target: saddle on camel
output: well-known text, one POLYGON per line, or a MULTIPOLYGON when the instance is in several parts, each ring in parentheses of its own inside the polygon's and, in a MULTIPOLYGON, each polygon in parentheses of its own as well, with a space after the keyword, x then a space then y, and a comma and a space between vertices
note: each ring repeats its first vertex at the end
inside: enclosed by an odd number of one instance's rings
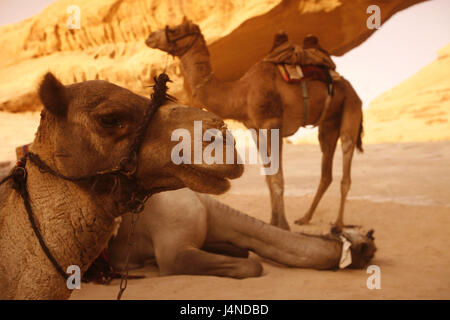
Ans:
MULTIPOLYGON (((307 118, 308 106, 308 95, 305 81, 318 80, 323 82, 327 85, 329 97, 333 95, 333 81, 338 81, 340 78, 339 74, 335 71, 336 67, 328 52, 320 46, 317 36, 311 35, 307 35, 304 39, 302 47, 290 42, 286 33, 282 31, 275 35, 272 48, 270 52, 262 61, 276 64, 284 80, 289 83, 301 82, 302 87, 305 119, 307 118)), ((321 121, 331 100, 327 99, 323 114, 315 126, 321 121)))

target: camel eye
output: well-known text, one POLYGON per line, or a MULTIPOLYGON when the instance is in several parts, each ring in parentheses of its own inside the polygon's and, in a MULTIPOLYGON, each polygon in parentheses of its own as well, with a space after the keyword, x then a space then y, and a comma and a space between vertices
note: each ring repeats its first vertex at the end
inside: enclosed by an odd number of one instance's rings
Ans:
POLYGON ((120 119, 117 115, 110 114, 108 115, 104 115, 99 117, 99 121, 102 127, 109 128, 122 127, 122 125, 120 119))

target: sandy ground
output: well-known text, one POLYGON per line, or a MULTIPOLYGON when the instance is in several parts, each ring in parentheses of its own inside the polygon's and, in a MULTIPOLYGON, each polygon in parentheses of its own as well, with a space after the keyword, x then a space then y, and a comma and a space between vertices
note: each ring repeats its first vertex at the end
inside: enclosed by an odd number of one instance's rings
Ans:
MULTIPOLYGON (((379 266, 381 271, 381 289, 368 290, 366 283, 370 274, 364 270, 320 271, 290 268, 263 261, 264 273, 263 277, 240 280, 206 276, 180 276, 158 277, 157 267, 152 266, 131 272, 135 274, 145 274, 147 278, 140 280, 129 280, 123 299, 416 299, 450 299, 450 252, 448 248, 450 241, 450 199, 449 195, 450 179, 450 142, 378 144, 366 145, 366 153, 354 156, 353 183, 346 209, 345 222, 362 226, 366 229, 374 228, 378 251, 372 264, 379 266)), ((287 216, 290 224, 305 212, 311 201, 319 180, 320 164, 320 154, 318 146, 301 146, 287 145, 284 154, 287 216)), ((218 197, 224 202, 265 221, 269 221, 270 203, 267 189, 257 165, 248 165, 243 177, 233 182, 231 191, 218 197)), ((339 203, 339 182, 341 175, 341 153, 337 152, 334 165, 335 171, 335 180, 322 201, 310 226, 305 227, 293 226, 294 231, 310 231, 327 228, 336 217, 339 203)), ((71 299, 115 299, 120 281, 116 280, 108 286, 92 284, 82 284, 82 289, 74 292, 71 299)))

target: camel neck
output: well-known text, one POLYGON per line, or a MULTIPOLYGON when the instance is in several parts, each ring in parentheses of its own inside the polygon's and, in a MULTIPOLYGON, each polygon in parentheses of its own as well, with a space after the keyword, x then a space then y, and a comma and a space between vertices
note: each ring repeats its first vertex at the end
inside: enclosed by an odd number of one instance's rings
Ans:
POLYGON ((247 90, 239 84, 239 80, 235 81, 222 81, 215 76, 211 66, 209 52, 202 35, 189 51, 181 57, 181 64, 186 83, 190 92, 192 102, 195 106, 205 108, 209 111, 213 112, 225 119, 243 120, 247 118, 244 112, 247 108, 243 108, 243 103, 240 98, 245 96, 238 93, 247 90))
POLYGON ((80 267, 82 273, 86 271, 90 264, 100 253, 106 245, 114 229, 114 220, 116 211, 111 200, 101 196, 97 198, 73 182, 67 181, 47 173, 43 173, 33 164, 28 161, 26 168, 28 173, 27 184, 31 205, 35 219, 38 225, 44 241, 59 264, 65 270, 70 265, 76 265, 80 267))

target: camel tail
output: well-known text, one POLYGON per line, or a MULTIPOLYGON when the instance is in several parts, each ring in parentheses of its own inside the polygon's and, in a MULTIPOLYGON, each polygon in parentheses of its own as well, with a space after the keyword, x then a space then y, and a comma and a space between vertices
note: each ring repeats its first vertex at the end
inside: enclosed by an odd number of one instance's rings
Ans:
POLYGON ((356 146, 358 151, 362 153, 364 152, 362 144, 362 138, 364 134, 363 123, 363 117, 361 117, 361 120, 359 130, 357 141, 357 145, 356 146))
POLYGON ((336 250, 336 242, 313 236, 304 235, 280 229, 249 216, 218 201, 207 195, 197 194, 202 202, 208 210, 208 219, 210 236, 216 241, 221 242, 230 243, 240 248, 246 249, 254 252, 260 256, 285 265, 295 267, 302 267, 318 269, 328 269, 335 268, 338 263, 340 255, 340 249, 336 250))

